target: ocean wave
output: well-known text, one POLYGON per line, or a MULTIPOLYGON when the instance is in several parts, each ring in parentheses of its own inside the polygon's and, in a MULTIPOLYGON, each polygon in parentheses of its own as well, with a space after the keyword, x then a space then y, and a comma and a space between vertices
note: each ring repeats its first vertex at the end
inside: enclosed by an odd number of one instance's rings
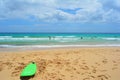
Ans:
POLYGON ((74 40, 79 40, 79 38, 69 38, 63 37, 65 38, 54 38, 54 40, 65 40, 69 41, 74 40))
POLYGON ((12 41, 30 41, 43 40, 54 40, 59 41, 63 40, 68 41, 79 40, 81 38, 77 37, 70 36, 64 37, 37 37, 33 38, 28 36, 21 37, 15 38, 17 37, 7 36, 3 36, 5 37, 0 37, 0 41, 5 41, 3 40, 12 41))
POLYGON ((109 41, 107 40, 112 41, 120 41, 120 38, 116 38, 112 37, 104 38, 102 37, 98 38, 86 37, 72 36, 48 36, 42 37, 38 36, 40 37, 25 36, 21 36, 17 37, 13 36, 0 36, 0 41, 48 41, 52 40, 50 41, 64 42, 69 42, 82 41, 86 41, 87 39, 87 41, 91 40, 89 41, 94 40, 94 41, 97 40, 95 41, 100 40, 104 40, 109 41))
POLYGON ((0 45, 0 48, 8 48, 17 47, 19 46, 11 45, 0 45))
POLYGON ((120 38, 104 38, 102 39, 109 40, 120 40, 120 38))
POLYGON ((29 36, 24 36, 24 38, 29 38, 29 36))
POLYGON ((28 40, 26 41, 37 40, 49 40, 49 38, 31 38, 27 37, 23 38, 15 38, 11 37, 13 38, 0 38, 0 40, 4 40, 13 41, 25 41, 28 40))
POLYGON ((0 36, 0 38, 12 38, 12 36, 0 36))
MULTIPOLYGON (((79 38, 75 36, 54 36, 53 38, 60 38, 61 40, 62 38, 79 38)), ((52 37, 51 37, 52 38, 52 37)))

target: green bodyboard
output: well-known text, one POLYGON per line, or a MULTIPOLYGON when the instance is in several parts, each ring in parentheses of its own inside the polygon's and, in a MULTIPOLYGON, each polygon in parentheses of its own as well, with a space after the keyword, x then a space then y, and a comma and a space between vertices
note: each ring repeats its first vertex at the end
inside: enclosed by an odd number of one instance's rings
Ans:
POLYGON ((20 75, 21 77, 30 76, 34 76, 36 72, 37 68, 36 63, 32 62, 33 63, 28 64, 22 71, 20 75))

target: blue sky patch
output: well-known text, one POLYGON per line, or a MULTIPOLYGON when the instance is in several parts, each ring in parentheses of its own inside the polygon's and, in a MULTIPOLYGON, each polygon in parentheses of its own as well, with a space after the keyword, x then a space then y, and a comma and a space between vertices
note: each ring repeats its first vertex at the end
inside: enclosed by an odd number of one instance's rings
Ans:
POLYGON ((62 8, 58 9, 61 10, 67 13, 74 14, 76 14, 76 11, 80 10, 81 8, 69 9, 60 9, 62 8))

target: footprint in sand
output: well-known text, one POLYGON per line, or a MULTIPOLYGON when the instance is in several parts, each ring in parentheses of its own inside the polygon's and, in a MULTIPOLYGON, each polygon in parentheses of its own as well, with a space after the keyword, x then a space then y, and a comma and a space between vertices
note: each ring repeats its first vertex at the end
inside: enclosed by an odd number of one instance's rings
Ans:
POLYGON ((43 59, 39 60, 41 61, 37 61, 38 65, 38 70, 39 72, 37 73, 40 73, 44 71, 47 65, 47 61, 43 59))
POLYGON ((107 59, 105 59, 101 62, 105 64, 108 62, 107 59))
POLYGON ((94 69, 92 71, 93 73, 97 73, 95 72, 98 70, 94 69))
POLYGON ((90 66, 93 68, 92 71, 94 73, 98 72, 97 71, 96 69, 98 68, 94 66, 90 66))
POLYGON ((82 66, 81 69, 85 70, 89 70, 89 67, 87 66, 82 66))
POLYGON ((13 73, 12 71, 12 76, 16 76, 19 75, 20 71, 24 68, 25 64, 26 63, 19 63, 19 66, 15 67, 13 73))
POLYGON ((11 69, 13 67, 13 63, 11 62, 4 62, 3 65, 7 66, 8 69, 11 69))
POLYGON ((90 76, 83 79, 84 80, 95 80, 95 76, 90 75, 90 76))
POLYGON ((108 80, 110 76, 104 75, 98 75, 97 78, 99 80, 108 80))
POLYGON ((75 73, 80 74, 80 72, 78 71, 75 73))
POLYGON ((98 66, 100 66, 100 64, 96 62, 95 64, 98 66))
POLYGON ((113 63, 115 63, 117 62, 113 60, 113 63))
POLYGON ((0 62, 0 71, 4 70, 3 69, 3 65, 1 64, 3 64, 1 60, 0 62))
POLYGON ((0 71, 4 70, 3 69, 3 68, 0 64, 0 71))
POLYGON ((118 66, 119 65, 115 62, 117 61, 113 61, 114 65, 113 63, 113 67, 112 70, 118 69, 117 65, 118 66))

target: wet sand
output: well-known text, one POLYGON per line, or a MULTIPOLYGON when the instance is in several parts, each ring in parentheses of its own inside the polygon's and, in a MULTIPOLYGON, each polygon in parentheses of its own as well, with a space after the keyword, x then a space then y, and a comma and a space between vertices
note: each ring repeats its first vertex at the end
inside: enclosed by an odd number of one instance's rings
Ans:
POLYGON ((119 80, 120 78, 120 47, 98 47, 94 48, 78 48, 52 49, 39 50, 35 50, 27 51, 29 50, 19 51, 0 51, 0 80, 20 80, 20 73, 25 65, 29 64, 28 63, 33 61, 37 63, 37 71, 34 77, 32 77, 28 79, 23 78, 22 80, 119 80))

